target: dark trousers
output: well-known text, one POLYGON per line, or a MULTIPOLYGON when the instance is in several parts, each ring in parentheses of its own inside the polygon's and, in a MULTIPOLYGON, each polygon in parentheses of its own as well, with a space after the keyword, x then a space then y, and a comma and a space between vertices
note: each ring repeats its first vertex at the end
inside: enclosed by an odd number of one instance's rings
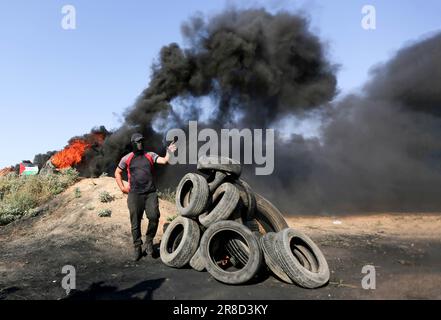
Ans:
POLYGON ((127 202, 130 215, 131 227, 131 231, 134 245, 138 246, 142 245, 141 232, 141 221, 144 211, 146 212, 146 215, 149 220, 148 227, 146 234, 146 241, 152 241, 157 232, 159 221, 160 214, 159 210, 158 197, 156 192, 152 192, 145 194, 129 193, 128 196, 127 202))

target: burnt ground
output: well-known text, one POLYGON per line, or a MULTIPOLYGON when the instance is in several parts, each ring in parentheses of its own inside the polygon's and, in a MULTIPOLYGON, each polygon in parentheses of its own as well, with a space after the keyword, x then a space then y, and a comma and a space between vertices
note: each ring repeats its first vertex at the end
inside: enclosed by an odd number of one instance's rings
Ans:
MULTIPOLYGON (((341 231, 335 226, 327 228, 324 224, 313 225, 309 220, 289 220, 290 225, 301 228, 319 245, 328 261, 331 272, 330 283, 322 288, 311 290, 283 283, 264 271, 251 284, 234 286, 223 284, 215 280, 206 272, 198 272, 191 269, 172 269, 163 264, 159 258, 145 257, 137 263, 130 261, 131 248, 127 213, 121 207, 120 212, 116 203, 112 204, 112 218, 98 218, 91 208, 96 192, 108 186, 96 180, 92 184, 82 181, 79 185, 85 195, 89 187, 92 198, 74 199, 70 189, 52 203, 52 209, 40 216, 23 220, 0 228, 0 299, 210 299, 437 299, 441 299, 441 238, 429 232, 413 235, 408 233, 405 237, 399 237, 390 226, 383 231, 373 232, 363 224, 362 232, 350 223, 358 219, 347 217, 341 221, 348 228, 341 231), (76 269, 76 281, 77 289, 68 296, 61 286, 63 275, 61 270, 64 265, 73 265, 76 269), (369 264, 376 267, 376 290, 366 290, 361 287, 362 267, 369 264)), ((440 215, 427 217, 419 215, 417 219, 421 225, 427 224, 435 228, 439 227, 440 215)), ((162 214, 174 206, 161 201, 160 208, 162 214)), ((389 218, 376 218, 376 224, 389 218)), ((125 199, 114 200, 123 206, 125 199)))
POLYGON ((2 273, 0 299, 64 299, 67 295, 60 285, 62 277, 61 271, 62 265, 69 264, 75 266, 77 274, 77 291, 72 293, 70 298, 79 299, 380 299, 384 298, 415 299, 441 299, 440 287, 441 243, 414 243, 411 251, 404 247, 412 243, 391 243, 386 239, 379 239, 350 237, 343 241, 351 243, 351 246, 339 246, 339 238, 332 244, 318 242, 327 258, 332 273, 330 283, 322 288, 310 290, 283 283, 264 273, 251 284, 236 286, 225 285, 215 280, 206 272, 198 272, 191 269, 173 269, 164 265, 159 258, 146 257, 136 263, 128 261, 129 256, 123 255, 118 256, 98 251, 87 240, 64 244, 46 243, 29 253, 25 249, 2 252, 2 259, 13 260, 22 265, 17 271, 9 274, 2 273), (377 273, 376 290, 365 290, 361 288, 361 267, 366 264, 374 264, 377 273))

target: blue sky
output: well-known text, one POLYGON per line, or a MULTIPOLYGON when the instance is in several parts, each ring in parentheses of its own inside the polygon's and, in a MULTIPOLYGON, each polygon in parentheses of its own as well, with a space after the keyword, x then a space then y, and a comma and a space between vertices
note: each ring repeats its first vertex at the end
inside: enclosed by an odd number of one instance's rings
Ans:
POLYGON ((181 43, 180 24, 197 11, 210 15, 214 14, 231 5, 241 8, 263 6, 272 11, 283 9, 290 11, 302 10, 310 16, 312 29, 327 43, 331 60, 341 65, 338 75, 338 86, 343 94, 355 91, 366 81, 371 67, 390 58, 398 48, 441 30, 439 15, 441 11, 441 0, 376 0, 294 1, 276 0, 272 1, 178 0, 125 0, 82 0, 10 1, 0 0, 0 108, 2 120, 0 126, 0 167, 17 163, 24 159, 32 159, 36 153, 62 149, 70 137, 88 132, 93 126, 104 125, 110 129, 119 127, 122 112, 133 103, 136 97, 148 83, 151 64, 162 46, 172 42, 181 43), (367 31, 361 28, 361 8, 367 4, 374 5, 377 12, 377 30, 367 31), (77 28, 73 30, 61 29, 62 14, 61 9, 66 3, 76 7, 77 28))

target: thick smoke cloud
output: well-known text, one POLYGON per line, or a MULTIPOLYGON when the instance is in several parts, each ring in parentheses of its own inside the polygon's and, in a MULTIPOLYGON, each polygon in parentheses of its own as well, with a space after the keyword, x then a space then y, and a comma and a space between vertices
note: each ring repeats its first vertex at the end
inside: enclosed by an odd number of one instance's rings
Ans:
POLYGON ((121 154, 129 150, 129 137, 132 132, 141 131, 147 138, 147 144, 152 148, 163 148, 163 133, 159 134, 153 129, 155 121, 161 119, 173 124, 173 127, 185 127, 188 120, 198 120, 202 111, 198 105, 190 106, 196 97, 211 96, 216 103, 213 115, 204 125, 213 128, 222 128, 229 127, 266 128, 279 117, 297 111, 308 110, 332 99, 336 93, 335 66, 328 62, 323 45, 315 35, 310 32, 307 18, 286 13, 271 14, 262 9, 240 11, 230 10, 222 13, 208 20, 201 16, 195 16, 181 27, 186 47, 182 48, 175 44, 171 44, 161 49, 158 60, 152 67, 152 77, 149 85, 139 97, 133 107, 126 111, 124 126, 107 139, 100 156, 94 156, 89 167, 89 173, 97 174, 103 170, 111 171, 121 154), (188 102, 184 118, 175 111, 171 103, 176 99, 188 102))
POLYGON ((439 58, 441 53, 441 34, 421 41, 401 50, 394 59, 384 65, 377 67, 373 72, 373 78, 366 87, 366 91, 369 97, 378 99, 387 100, 403 106, 412 110, 426 112, 436 115, 441 116, 441 92, 439 84, 441 77, 441 59, 439 58))
POLYGON ((332 98, 336 89, 335 67, 329 64, 325 58, 322 45, 317 37, 308 31, 308 23, 305 18, 284 13, 272 15, 263 10, 230 11, 221 14, 208 21, 198 15, 182 26, 183 40, 191 46, 183 49, 174 43, 161 49, 159 63, 153 67, 153 76, 150 85, 143 93, 134 107, 127 115, 127 122, 132 125, 150 126, 153 116, 158 112, 170 109, 170 101, 180 95, 194 97, 206 95, 213 95, 217 97, 218 103, 215 123, 221 126, 231 122, 237 112, 244 113, 244 119, 247 125, 253 124, 257 127, 262 127, 272 122, 276 116, 288 112, 314 107, 332 98))
MULTIPOLYGON (((100 150, 88 153, 83 173, 87 175, 98 175, 104 171, 112 173, 120 157, 130 150, 129 138, 132 132, 139 131, 145 135, 150 149, 160 153, 164 152, 164 131, 154 130, 155 123, 167 123, 163 128, 186 127, 188 120, 200 120, 204 110, 197 102, 197 97, 210 96, 215 104, 210 118, 204 120, 204 126, 214 128, 265 128, 277 126, 277 121, 288 115, 302 115, 306 111, 314 110, 322 116, 321 138, 306 139, 300 135, 293 135, 288 139, 277 136, 275 150, 275 170, 272 176, 254 176, 252 168, 245 167, 244 176, 257 190, 282 207, 287 214, 320 213, 342 213, 385 210, 439 210, 441 206, 441 143, 441 91, 438 86, 441 81, 441 35, 435 36, 403 49, 390 61, 376 68, 361 95, 347 97, 336 103, 331 102, 336 96, 336 66, 329 62, 326 56, 326 47, 309 29, 308 20, 304 17, 287 13, 271 14, 263 10, 229 10, 209 19, 197 15, 182 26, 185 48, 173 43, 162 48, 157 62, 153 65, 151 82, 134 104, 125 114, 125 122, 121 128, 108 137, 100 150), (185 112, 178 111, 175 103, 180 103, 185 112)), ((174 187, 184 171, 196 169, 188 166, 175 166, 158 172, 160 184, 174 187)))
MULTIPOLYGON (((266 181, 266 185, 277 184, 273 197, 295 212, 316 213, 348 212, 389 210, 396 211, 439 211, 441 204, 441 127, 440 109, 441 105, 441 66, 439 58, 441 54, 441 35, 437 35, 399 51, 390 61, 376 68, 362 95, 345 97, 341 102, 328 106, 327 109, 332 111, 322 128, 322 141, 305 141, 297 136, 280 148, 291 151, 280 154, 278 172, 266 181)), ((265 190, 265 186, 261 186, 261 191, 265 190)))

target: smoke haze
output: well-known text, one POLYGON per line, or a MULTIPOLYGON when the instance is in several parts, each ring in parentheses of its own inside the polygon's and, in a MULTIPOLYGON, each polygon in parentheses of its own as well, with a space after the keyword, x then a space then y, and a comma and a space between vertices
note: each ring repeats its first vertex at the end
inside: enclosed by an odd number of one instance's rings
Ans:
MULTIPOLYGON (((334 103, 337 92, 336 65, 327 59, 326 44, 310 31, 308 19, 300 15, 283 12, 271 14, 262 9, 228 10, 210 18, 197 14, 181 26, 185 47, 172 43, 162 48, 157 61, 153 64, 151 82, 124 115, 125 121, 120 128, 107 137, 102 146, 88 151, 80 168, 83 175, 90 176, 98 175, 105 171, 112 174, 120 158, 130 150, 129 136, 134 132, 142 132, 150 149, 162 154, 165 150, 164 138, 166 130, 172 128, 186 128, 189 120, 200 120, 201 127, 220 128, 277 128, 277 122, 293 115, 301 118, 313 111, 322 121, 319 138, 306 138, 295 133, 288 137, 277 134, 275 145, 275 172, 270 176, 253 176, 254 170, 250 165, 245 167, 244 176, 258 192, 264 194, 287 213, 330 213, 387 210, 401 211, 420 210, 432 211, 441 209, 441 90, 441 38, 439 34, 402 49, 388 62, 375 68, 361 94, 348 96, 334 103), (198 102, 208 96, 211 102, 209 116, 202 116, 208 107, 198 102)), ((184 171, 195 170, 194 166, 174 166, 158 171, 160 185, 175 187, 184 171)))

